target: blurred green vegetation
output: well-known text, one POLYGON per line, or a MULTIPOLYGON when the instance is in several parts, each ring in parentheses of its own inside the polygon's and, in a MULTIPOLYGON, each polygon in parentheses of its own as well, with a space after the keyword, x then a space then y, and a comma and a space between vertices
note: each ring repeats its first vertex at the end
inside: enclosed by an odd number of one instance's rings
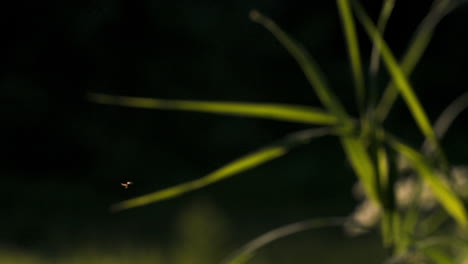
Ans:
MULTIPOLYGON (((36 264, 55 263, 71 264, 80 263, 100 264, 120 263, 124 264, 129 263, 141 264, 152 263, 156 264, 213 263, 218 263, 236 247, 232 241, 233 233, 242 231, 241 227, 234 230, 223 212, 208 200, 197 198, 186 205, 172 224, 170 233, 175 234, 168 243, 131 243, 124 240, 116 240, 100 238, 101 242, 84 240, 75 245, 63 244, 46 253, 35 250, 24 250, 6 246, 0 246, 0 263, 36 264)), ((269 247, 261 250, 250 262, 254 264, 275 263, 309 263, 308 259, 322 260, 326 258, 327 263, 342 263, 343 259, 375 263, 385 254, 377 242, 378 237, 374 235, 352 239, 343 235, 341 229, 331 229, 329 230, 313 231, 279 241, 269 247)), ((154 233, 153 236, 157 237, 159 233, 154 233)))
MULTIPOLYGON (((246 14, 253 8, 261 9, 315 54, 344 105, 355 115, 354 95, 345 46, 334 1, 200 1, 74 1, 16 2, 0 10, 3 43, 0 82, 2 101, 0 115, 6 135, 1 138, 3 162, 0 168, 2 179, 0 226, 0 263, 186 263, 187 259, 200 262, 217 261, 251 239, 273 228, 302 219, 325 216, 349 215, 357 204, 350 191, 355 180, 337 141, 327 138, 301 147, 275 162, 176 200, 116 214, 108 213, 110 204, 200 177, 231 160, 280 138, 285 134, 307 127, 302 125, 234 117, 206 116, 202 114, 161 112, 139 109, 105 108, 87 102, 86 95, 89 91, 144 97, 272 102, 318 106, 318 101, 294 62, 265 30, 250 22, 246 14), (222 210, 213 209, 209 203, 188 206, 199 196, 206 197, 222 210), (119 184, 128 180, 135 182, 127 191, 119 184), (218 230, 214 234, 203 230, 218 230)), ((442 22, 411 81, 432 120, 456 97, 466 91, 465 78, 468 40, 465 33, 467 8, 460 8, 442 22)), ((330 263, 376 263, 385 256, 376 233, 360 238, 347 238, 338 229, 325 229, 287 238, 261 250, 251 263, 309 263, 313 260, 330 263)), ((396 19, 390 21, 386 37, 397 56, 401 55, 408 40, 427 10, 420 2, 398 1, 394 11, 396 19)), ((466 114, 455 122, 442 142, 449 160, 456 164, 466 164, 468 144, 466 137, 468 120, 466 114)), ((407 142, 418 145, 423 139, 401 101, 397 101, 385 127, 398 133, 407 142)), ((381 1, 362 1, 375 19, 379 11, 381 1)), ((371 51, 370 45, 362 41, 362 51, 371 51)), ((358 31, 359 40, 366 39, 365 31, 358 31)), ((377 83, 383 83, 389 76, 383 76, 377 83)))

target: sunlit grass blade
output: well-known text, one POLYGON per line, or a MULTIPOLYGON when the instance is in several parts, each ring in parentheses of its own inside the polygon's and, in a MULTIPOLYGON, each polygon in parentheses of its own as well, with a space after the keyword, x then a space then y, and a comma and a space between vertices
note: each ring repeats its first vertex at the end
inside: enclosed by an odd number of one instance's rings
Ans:
POLYGON ((118 211, 146 205, 152 203, 178 196, 190 191, 196 190, 211 184, 251 169, 284 155, 292 148, 300 144, 308 143, 313 138, 324 136, 332 132, 329 128, 320 128, 301 131, 290 135, 278 142, 235 160, 199 179, 177 185, 158 191, 114 204, 111 208, 112 211, 118 211))
POLYGON ((346 38, 347 48, 352 70, 358 105, 361 111, 363 111, 365 102, 365 91, 364 78, 362 68, 361 57, 359 48, 359 44, 351 8, 348 0, 337 0, 337 4, 345 37, 346 38))
POLYGON ((363 142, 361 139, 355 136, 342 136, 341 141, 346 155, 349 161, 358 178, 361 182, 368 197, 374 202, 379 205, 381 205, 376 178, 376 168, 375 168, 363 142))
MULTIPOLYGON (((448 4, 453 1, 445 0, 435 2, 427 15, 420 24, 416 32, 401 61, 401 69, 406 76, 410 75, 426 50, 432 38, 435 28, 446 14, 448 13, 456 7, 456 6, 448 4)), ((376 109, 377 116, 380 121, 384 121, 398 96, 399 90, 393 81, 386 88, 384 93, 376 109)))
POLYGON ((388 141, 393 148, 404 156, 408 158, 412 165, 424 182, 426 182, 439 202, 452 217, 457 221, 459 225, 465 227, 467 223, 467 213, 463 203, 447 183, 440 178, 430 164, 419 152, 412 148, 389 136, 388 141))
POLYGON ((377 148, 377 170, 379 177, 379 184, 382 189, 386 192, 390 186, 389 185, 389 163, 387 154, 385 149, 382 145, 377 148))
POLYGON ((323 75, 316 62, 301 45, 291 38, 279 27, 272 20, 255 10, 250 12, 250 17, 253 21, 262 25, 270 31, 285 48, 294 58, 297 62, 315 91, 322 103, 330 112, 334 114, 344 123, 350 121, 343 107, 337 98, 329 88, 323 75))
POLYGON ((356 10, 357 17, 366 30, 371 39, 375 38, 379 42, 380 42, 382 58, 396 86, 401 93, 416 123, 421 131, 430 143, 437 149, 442 166, 446 166, 446 161, 428 117, 413 89, 402 69, 398 64, 392 52, 381 36, 371 20, 360 5, 356 2, 353 2, 356 10))
POLYGON ((277 240, 290 235, 308 230, 327 227, 340 226, 344 225, 347 219, 343 218, 334 217, 332 218, 315 219, 303 221, 291 224, 272 230, 256 238, 249 242, 229 256, 225 260, 220 263, 222 264, 244 264, 253 257, 256 251, 277 240))
POLYGON ((376 172, 377 172, 378 183, 376 189, 378 185, 379 190, 379 194, 381 198, 382 202, 382 210, 383 208, 381 223, 381 231, 383 243, 385 247, 390 247, 394 241, 393 228, 392 223, 392 216, 394 212, 394 208, 393 195, 391 195, 393 192, 393 186, 389 182, 389 163, 387 154, 385 149, 381 144, 375 148, 375 163, 377 168, 376 172))
POLYGON ((306 106, 280 104, 258 103, 228 102, 220 102, 181 100, 168 100, 147 98, 109 95, 95 93, 91 93, 87 96, 91 101, 102 104, 116 105, 136 108, 159 109, 203 112, 261 118, 300 123, 323 125, 329 125, 338 123, 338 120, 332 115, 320 109, 306 106))

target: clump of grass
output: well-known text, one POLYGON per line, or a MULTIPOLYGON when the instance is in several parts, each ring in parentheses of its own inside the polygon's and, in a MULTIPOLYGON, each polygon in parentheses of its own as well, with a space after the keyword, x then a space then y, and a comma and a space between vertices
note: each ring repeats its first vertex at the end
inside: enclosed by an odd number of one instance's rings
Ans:
POLYGON ((352 117, 334 93, 317 63, 304 47, 291 37, 269 18, 255 10, 250 13, 250 18, 270 31, 296 61, 322 104, 322 109, 296 105, 168 100, 109 95, 91 93, 88 98, 96 103, 133 107, 204 112, 264 118, 320 126, 289 135, 283 139, 240 158, 199 179, 118 203, 112 206, 113 211, 124 210, 175 197, 243 172, 280 157, 296 146, 326 135, 337 136, 362 188, 367 206, 376 220, 366 223, 359 217, 359 211, 354 215, 344 219, 312 220, 289 225, 266 234, 247 244, 228 259, 225 263, 244 263, 261 247, 284 236, 307 229, 330 225, 347 225, 365 230, 377 222, 381 225, 382 245, 390 250, 389 263, 409 259, 430 259, 436 263, 454 263, 458 254, 446 253, 455 245, 459 247, 464 239, 454 235, 438 238, 433 232, 449 220, 462 231, 466 229, 468 218, 461 196, 467 196, 455 190, 454 168, 447 159, 439 140, 452 121, 467 105, 465 95, 447 109, 438 124, 432 125, 423 106, 408 79, 424 53, 431 39, 436 26, 442 18, 462 2, 454 0, 439 0, 434 2, 429 12, 416 31, 401 60, 397 59, 382 36, 395 4, 395 0, 385 0, 376 26, 358 1, 336 0, 343 28, 353 79, 359 116, 352 117), (384 122, 395 101, 400 95, 426 141, 422 150, 410 146, 384 127, 384 122), (356 30, 356 22, 363 27, 373 45, 369 74, 365 76, 356 30), (381 62, 391 79, 380 98, 376 91, 376 80, 381 62), (405 185, 404 170, 412 172, 412 185, 405 185), (405 187, 412 195, 404 201, 401 197, 405 187), (428 199, 424 194, 425 189, 434 203, 427 209, 428 199))

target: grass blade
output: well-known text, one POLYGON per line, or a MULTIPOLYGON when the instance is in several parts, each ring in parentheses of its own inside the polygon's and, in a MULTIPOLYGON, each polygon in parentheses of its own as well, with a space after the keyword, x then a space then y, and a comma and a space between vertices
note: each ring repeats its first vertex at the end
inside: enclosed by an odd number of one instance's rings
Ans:
MULTIPOLYGON (((368 107, 371 111, 368 113, 372 115, 372 120, 374 120, 377 113, 375 110, 375 107, 377 102, 378 92, 377 84, 378 74, 380 67, 380 42, 374 37, 372 48, 370 60, 369 71, 370 80, 369 81, 369 92, 368 107)), ((395 4, 395 0, 385 0, 382 5, 382 8, 377 23, 377 27, 382 37, 383 37, 389 19, 392 13, 395 4)))
POLYGON ((350 163, 358 178, 361 182, 368 197, 374 202, 379 205, 381 205, 376 178, 376 170, 362 140, 354 136, 343 136, 341 139, 342 145, 350 163))
POLYGON ((196 190, 216 182, 233 176, 268 162, 284 155, 292 148, 300 144, 308 143, 311 139, 326 135, 332 132, 329 128, 319 128, 306 130, 291 134, 284 139, 275 144, 268 146, 231 162, 209 174, 199 179, 177 185, 145 195, 134 198, 115 204, 111 207, 111 211, 119 211, 145 205, 178 196, 190 191, 196 190))
MULTIPOLYGON (((449 5, 450 0, 442 0, 434 4, 428 14, 423 20, 419 26, 408 48, 405 53, 401 62, 401 68, 405 75, 409 76, 412 72, 426 50, 432 38, 435 28, 442 18, 457 6, 449 5)), ((386 88, 381 100, 376 110, 378 119, 381 121, 385 120, 390 110, 398 96, 399 90, 393 81, 386 88)))
MULTIPOLYGON (((383 4, 381 12, 378 19, 377 26, 379 31, 382 36, 386 28, 387 23, 393 10, 395 4, 395 0, 385 0, 383 4)), ((380 46, 379 42, 375 39, 374 38, 373 45, 371 55, 369 70, 369 71, 373 77, 374 79, 379 69, 380 61, 380 46)))
MULTIPOLYGON (((434 130, 436 134, 439 139, 443 138, 448 129, 453 122, 461 112, 468 108, 468 92, 462 95, 452 102, 440 115, 434 124, 434 130)), ((422 147, 424 153, 428 153, 431 151, 430 146, 428 141, 425 141, 422 147)))
POLYGON ((337 4, 339 11, 342 25, 346 40, 348 53, 351 65, 356 92, 356 96, 359 108, 363 112, 365 101, 365 93, 364 78, 362 68, 361 58, 359 48, 359 44, 356 32, 352 11, 349 4, 349 0, 337 0, 337 4))
POLYGON ((437 199, 449 214, 457 221, 460 226, 465 227, 467 223, 467 213, 462 201, 458 197, 448 184, 441 179, 430 165, 430 163, 416 150, 400 142, 393 138, 388 137, 390 145, 398 152, 408 158, 417 172, 424 182, 426 182, 431 189, 437 199))
POLYGON ((425 248, 427 249, 422 249, 423 253, 429 258, 436 264, 455 264, 457 263, 444 252, 441 250, 434 248, 425 248))
POLYGON ((442 165, 445 166, 447 162, 438 142, 436 135, 422 106, 412 87, 402 69, 398 64, 390 49, 383 39, 371 20, 360 5, 356 1, 354 5, 356 13, 361 23, 365 28, 370 38, 375 38, 380 42, 382 58, 396 86, 402 95, 416 123, 423 134, 426 138, 434 147, 438 152, 440 160, 442 165))
POLYGON ((228 102, 188 101, 190 100, 168 100, 145 98, 108 95, 95 93, 91 93, 87 96, 91 101, 102 104, 116 105, 130 107, 152 109, 158 109, 202 112, 262 118, 300 123, 326 125, 337 124, 338 120, 333 115, 329 114, 322 110, 315 108, 304 106, 280 104, 254 103, 228 102))
POLYGON ((450 246, 457 247, 460 249, 466 249, 468 246, 468 241, 464 238, 453 236, 432 236, 430 237, 416 242, 416 247, 420 249, 423 249, 438 246, 450 246))
POLYGON ((250 14, 250 18, 254 21, 262 25, 271 32, 292 56, 299 65, 309 82, 315 90, 316 93, 323 105, 343 123, 349 123, 350 121, 343 107, 335 95, 330 90, 318 66, 314 60, 303 47, 291 38, 270 19, 253 9, 250 14))
POLYGON ((227 258, 220 263, 225 264, 241 264, 246 263, 249 259, 253 257, 256 251, 265 246, 279 239, 296 233, 319 228, 337 226, 341 226, 345 224, 346 218, 331 217, 333 218, 316 219, 308 220, 295 223, 284 226, 270 231, 256 238, 249 242, 232 254, 227 258))

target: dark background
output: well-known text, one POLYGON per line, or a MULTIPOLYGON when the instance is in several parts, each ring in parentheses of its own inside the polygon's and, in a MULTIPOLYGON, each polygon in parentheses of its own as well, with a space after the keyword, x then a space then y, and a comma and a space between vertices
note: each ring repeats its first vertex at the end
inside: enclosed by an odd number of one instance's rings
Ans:
MULTIPOLYGON (((351 213, 355 204, 351 191, 354 177, 335 138, 319 139, 274 162, 204 189, 172 200, 115 214, 108 212, 108 206, 115 202, 199 177, 235 158, 307 126, 273 121, 192 113, 134 109, 93 104, 86 100, 86 92, 94 92, 145 97, 287 103, 320 106, 316 96, 292 58, 264 28, 248 20, 248 13, 253 7, 266 14, 307 47, 320 64, 335 92, 351 112, 355 114, 354 91, 335 1, 157 1, 103 0, 99 1, 13 1, 0 7, 1 34, 0 71, 2 133, 1 144, 2 160, 0 170, 2 176, 0 226, 0 244, 48 252, 89 240, 164 241, 171 239, 170 227, 180 209, 197 199, 211 200, 228 219, 235 234, 231 241, 243 241, 276 226, 310 217, 344 215, 351 213), (119 183, 130 179, 134 184, 126 191, 119 183)), ((411 80, 432 121, 453 100, 467 90, 468 47, 468 7, 464 5, 442 21, 428 50, 411 80)), ((394 15, 390 20, 386 38, 397 56, 401 55, 411 35, 430 6, 418 1, 397 1, 394 15)), ((456 121, 443 142, 450 160, 457 164, 466 163, 468 118, 466 114, 456 121)), ((415 146, 423 141, 403 102, 399 100, 385 126, 415 146)), ((367 65, 371 46, 360 28, 362 53, 367 65)), ((380 1, 363 1, 374 18, 378 12, 380 1)))

